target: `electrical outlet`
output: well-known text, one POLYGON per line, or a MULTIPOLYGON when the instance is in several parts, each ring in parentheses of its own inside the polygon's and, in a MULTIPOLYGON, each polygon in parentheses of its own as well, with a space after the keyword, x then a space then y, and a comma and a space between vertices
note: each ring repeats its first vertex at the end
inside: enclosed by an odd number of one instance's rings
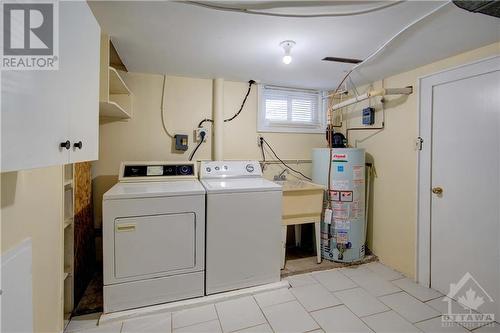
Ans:
POLYGON ((205 134, 203 141, 204 142, 206 142, 208 137, 209 133, 208 129, 201 127, 196 129, 195 130, 195 135, 194 135, 196 142, 200 142, 201 140, 201 133, 204 132, 205 134))
POLYGON ((261 145, 261 137, 263 136, 259 135, 257 137, 257 146, 260 147, 261 145))

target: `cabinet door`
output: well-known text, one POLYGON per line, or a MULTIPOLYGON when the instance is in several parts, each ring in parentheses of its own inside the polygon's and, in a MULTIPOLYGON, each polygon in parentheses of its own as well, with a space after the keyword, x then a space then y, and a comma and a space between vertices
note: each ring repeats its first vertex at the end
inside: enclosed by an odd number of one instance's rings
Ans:
POLYGON ((71 81, 67 83, 72 89, 67 96, 70 113, 70 140, 72 144, 70 152, 70 159, 71 163, 98 159, 99 98, 100 28, 98 24, 86 2, 60 2, 61 27, 61 42, 64 46, 61 50, 61 65, 71 72, 71 81))
POLYGON ((86 2, 59 2, 59 69, 52 71, 2 71, 1 89, 1 172, 49 166, 87 160, 97 159, 98 145, 98 131, 99 55, 100 29, 86 2), (71 149, 60 148, 60 142, 71 141, 71 149), (81 150, 73 145, 82 140, 81 150))
POLYGON ((60 147, 60 143, 70 139, 69 134, 69 109, 63 107, 64 101, 62 97, 71 88, 63 86, 64 78, 67 74, 63 67, 58 70, 38 71, 33 70, 17 71, 2 71, 1 76, 1 172, 34 168, 67 163, 69 158, 68 150, 60 147))

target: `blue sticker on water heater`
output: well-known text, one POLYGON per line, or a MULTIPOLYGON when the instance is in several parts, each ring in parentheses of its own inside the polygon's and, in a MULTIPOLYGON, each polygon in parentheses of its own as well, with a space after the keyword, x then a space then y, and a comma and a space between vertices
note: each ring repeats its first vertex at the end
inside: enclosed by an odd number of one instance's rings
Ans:
POLYGON ((338 167, 337 165, 337 172, 344 172, 344 166, 343 165, 339 165, 338 167))

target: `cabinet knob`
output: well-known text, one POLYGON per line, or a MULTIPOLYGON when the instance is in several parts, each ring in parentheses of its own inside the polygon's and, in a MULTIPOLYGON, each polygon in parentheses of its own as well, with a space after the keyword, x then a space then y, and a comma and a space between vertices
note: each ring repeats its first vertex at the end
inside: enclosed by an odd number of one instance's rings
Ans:
POLYGON ((82 141, 77 141, 79 142, 73 144, 74 148, 82 149, 83 143, 82 145, 82 141))
POLYGON ((61 142, 60 144, 60 148, 64 148, 68 150, 70 149, 71 145, 70 141, 68 140, 64 142, 61 142))

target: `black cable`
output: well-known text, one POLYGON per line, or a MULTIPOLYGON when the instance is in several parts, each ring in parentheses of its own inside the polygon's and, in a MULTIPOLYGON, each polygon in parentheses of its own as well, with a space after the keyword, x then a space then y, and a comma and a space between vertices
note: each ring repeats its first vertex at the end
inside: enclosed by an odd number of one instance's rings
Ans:
POLYGON ((256 83, 254 80, 251 80, 247 83, 249 83, 248 89, 246 94, 240 107, 240 108, 237 113, 236 113, 231 117, 227 119, 224 120, 224 122, 229 122, 236 118, 241 112, 251 91, 251 89, 252 85, 256 83))
POLYGON ((263 141, 271 151, 278 161, 284 165, 285 167, 294 172, 300 175, 306 179, 311 181, 312 179, 301 172, 291 167, 287 164, 281 159, 280 159, 276 153, 267 141, 261 136, 261 142, 263 141))
POLYGON ((202 131, 200 131, 200 141, 190 155, 189 160, 189 161, 193 161, 192 160, 198 149, 204 141, 204 136, 205 138, 206 133, 202 131))
POLYGON ((261 135, 260 140, 260 145, 263 161, 264 163, 266 160, 266 158, 264 149, 263 144, 264 139, 261 135))
POLYGON ((201 128, 204 122, 209 122, 213 123, 213 120, 208 118, 203 119, 198 125, 198 128, 201 128))
MULTIPOLYGON (((223 120, 225 121, 223 122, 229 122, 233 120, 241 113, 249 95, 250 94, 252 85, 257 83, 253 80, 248 81, 249 84, 247 92, 244 98, 239 110, 231 117, 223 120)), ((198 125, 198 128, 202 127, 202 126, 205 122, 209 122, 213 123, 213 120, 208 118, 204 118, 198 125)))

